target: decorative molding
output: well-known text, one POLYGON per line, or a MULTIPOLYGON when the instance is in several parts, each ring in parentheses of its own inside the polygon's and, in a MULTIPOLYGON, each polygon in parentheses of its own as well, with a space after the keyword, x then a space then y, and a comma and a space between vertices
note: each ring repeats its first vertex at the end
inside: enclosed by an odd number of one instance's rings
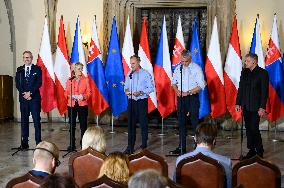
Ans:
POLYGON ((51 50, 53 54, 54 52, 55 54, 57 45, 56 40, 56 20, 57 4, 58 0, 44 0, 45 9, 45 13, 48 19, 49 34, 50 36, 51 50))
POLYGON ((225 58, 225 54, 227 50, 230 37, 232 21, 235 14, 236 6, 236 0, 170 0, 108 0, 104 0, 104 24, 103 28, 104 34, 104 54, 106 54, 108 47, 109 39, 111 31, 111 27, 113 16, 116 16, 117 22, 118 35, 120 40, 121 45, 123 41, 125 27, 128 14, 130 17, 130 24, 133 32, 134 25, 135 27, 136 13, 138 8, 158 7, 165 8, 177 8, 181 7, 183 8, 187 7, 191 8, 196 7, 207 7, 208 15, 207 14, 208 20, 206 42, 208 50, 209 41, 211 36, 212 27, 215 15, 217 16, 222 59, 223 61, 225 58))

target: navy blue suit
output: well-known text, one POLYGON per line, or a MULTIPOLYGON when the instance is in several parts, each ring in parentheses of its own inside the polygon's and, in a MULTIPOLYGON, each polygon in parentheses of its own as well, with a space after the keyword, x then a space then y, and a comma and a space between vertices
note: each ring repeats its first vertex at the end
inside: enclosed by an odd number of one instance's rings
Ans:
POLYGON ((32 64, 31 66, 30 73, 29 77, 25 77, 25 65, 18 67, 17 70, 15 79, 16 83, 16 88, 18 89, 19 93, 19 97, 21 116, 21 142, 22 146, 24 145, 28 145, 29 129, 29 116, 31 112, 31 114, 33 119, 35 130, 35 140, 37 145, 41 140, 41 125, 40 120, 41 120, 40 116, 41 106, 41 98, 39 88, 41 87, 42 83, 42 72, 40 67, 32 64), (31 100, 28 100, 23 97, 23 93, 30 91, 31 95, 31 100))

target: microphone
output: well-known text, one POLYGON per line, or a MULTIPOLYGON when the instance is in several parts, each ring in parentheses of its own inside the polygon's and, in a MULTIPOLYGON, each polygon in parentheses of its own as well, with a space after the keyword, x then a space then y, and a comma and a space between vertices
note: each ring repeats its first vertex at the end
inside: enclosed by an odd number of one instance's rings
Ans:
POLYGON ((183 66, 183 64, 181 64, 180 68, 180 72, 182 72, 183 66))
POLYGON ((75 79, 75 76, 73 76, 68 79, 71 80, 75 79))
POLYGON ((134 71, 131 71, 130 75, 129 73, 129 78, 132 79, 132 74, 133 76, 134 71))

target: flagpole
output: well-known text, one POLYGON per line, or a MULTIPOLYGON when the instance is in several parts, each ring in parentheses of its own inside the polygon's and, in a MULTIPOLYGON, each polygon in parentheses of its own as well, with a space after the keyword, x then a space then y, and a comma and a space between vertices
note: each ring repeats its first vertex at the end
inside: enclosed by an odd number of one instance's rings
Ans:
MULTIPOLYGON (((276 138, 277 132, 277 119, 274 124, 275 124, 274 131, 274 139, 271 140, 274 142, 284 142, 284 140, 279 138, 276 138)), ((269 126, 269 125, 268 124, 268 126, 269 126)))
POLYGON ((99 119, 98 115, 96 115, 96 116, 96 123, 98 127, 99 125, 98 119, 99 119))
POLYGON ((113 134, 115 133, 113 126, 114 122, 113 124, 114 120, 113 115, 112 113, 111 123, 112 129, 110 133, 113 134))
POLYGON ((163 137, 167 134, 164 133, 164 123, 163 122, 164 118, 162 118, 162 122, 161 126, 162 130, 161 128, 161 132, 162 133, 158 134, 158 136, 163 137))

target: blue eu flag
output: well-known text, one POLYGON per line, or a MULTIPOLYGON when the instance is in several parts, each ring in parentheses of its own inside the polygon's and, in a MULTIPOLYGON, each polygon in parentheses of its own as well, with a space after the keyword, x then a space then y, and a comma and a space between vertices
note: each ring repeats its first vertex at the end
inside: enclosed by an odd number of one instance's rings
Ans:
POLYGON ((123 71, 122 60, 119 46, 119 42, 117 33, 116 22, 115 17, 113 18, 112 29, 109 45, 107 57, 106 61, 105 74, 106 81, 107 85, 109 100, 110 107, 114 116, 118 116, 121 113, 127 110, 127 97, 124 92, 124 75, 123 71))
MULTIPOLYGON (((205 76, 204 65, 200 48, 198 30, 196 16, 194 19, 192 33, 192 39, 190 47, 190 51, 192 55, 192 62, 196 63, 202 68, 204 76, 205 76)), ((199 92, 200 109, 199 110, 199 119, 203 118, 205 116, 210 113, 210 104, 208 94, 208 89, 207 85, 204 89, 199 92)), ((206 81, 206 76, 205 79, 206 81)))

